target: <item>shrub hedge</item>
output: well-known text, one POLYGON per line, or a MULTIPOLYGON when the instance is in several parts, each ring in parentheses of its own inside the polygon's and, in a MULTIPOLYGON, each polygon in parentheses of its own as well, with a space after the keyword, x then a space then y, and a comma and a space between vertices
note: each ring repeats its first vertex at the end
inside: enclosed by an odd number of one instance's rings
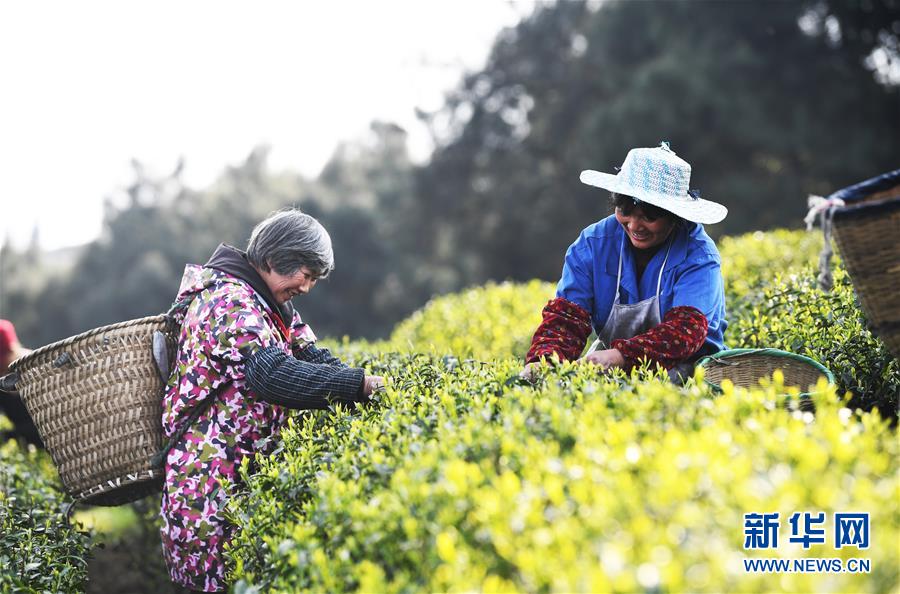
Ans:
POLYGON ((90 555, 90 538, 87 533, 68 524, 63 513, 64 497, 59 489, 57 476, 49 457, 43 452, 22 450, 14 440, 0 445, 0 562, 0 592, 32 593, 47 592, 80 592, 85 590, 88 559, 90 555))
MULTIPOLYGON (((835 373, 839 391, 854 394, 851 406, 869 409, 878 405, 883 415, 896 417, 900 390, 900 368, 881 341, 869 332, 849 280, 838 258, 834 263, 835 286, 832 292, 821 292, 815 284, 816 264, 823 243, 821 233, 782 229, 723 238, 720 242, 730 325, 725 337, 729 348, 778 348, 815 358, 835 373)), ((535 281, 523 284, 507 283, 488 285, 436 298, 397 327, 389 342, 370 344, 343 344, 340 352, 354 356, 377 352, 430 352, 489 360, 523 357, 540 319, 541 308, 554 293, 553 284, 535 281)))
POLYGON ((739 308, 748 297, 756 293, 779 273, 784 274, 795 272, 807 267, 817 265, 819 254, 823 246, 823 237, 820 231, 808 232, 804 230, 777 229, 772 231, 764 232, 758 231, 732 237, 723 237, 717 242, 722 261, 722 272, 725 280, 726 298, 730 315, 734 317, 734 307, 739 308))
POLYGON ((238 592, 311 590, 406 591, 484 590, 489 591, 890 591, 898 588, 898 542, 900 534, 898 443, 890 422, 896 419, 897 363, 868 331, 845 272, 837 265, 834 291, 826 294, 816 289, 814 268, 822 237, 799 230, 725 238, 720 244, 732 325, 726 338, 732 347, 776 347, 814 357, 836 372, 837 386, 819 386, 815 415, 790 408, 795 389, 779 385, 779 378, 748 392, 725 384, 722 396, 711 394, 700 378, 682 389, 650 376, 649 371, 603 376, 569 364, 547 371, 539 387, 520 386, 515 377, 544 303, 554 292, 550 283, 492 285, 437 299, 398 327, 389 343, 344 345, 342 354, 390 378, 391 386, 376 405, 352 414, 345 411, 297 415, 286 430, 280 454, 242 472, 246 483, 229 512, 240 529, 228 552, 238 592), (869 511, 874 541, 868 550, 834 549, 833 542, 806 550, 792 545, 768 553, 743 550, 743 513, 780 512, 785 540, 789 515, 797 511, 834 512, 869 511), (757 574, 744 571, 743 558, 870 558, 873 570, 867 574, 757 574), (850 409, 877 405, 890 416, 850 409))
MULTIPOLYGON (((679 388, 645 370, 604 375, 570 364, 544 370, 537 386, 522 385, 516 373, 554 285, 543 282, 491 284, 435 299, 396 328, 389 341, 336 345, 342 356, 390 379, 388 389, 370 406, 352 412, 342 409, 294 415, 276 455, 244 466, 228 513, 239 528, 227 554, 237 593, 272 591, 551 591, 893 591, 900 587, 900 507, 900 450, 895 429, 900 383, 898 364, 867 329, 846 273, 837 265, 834 292, 816 289, 813 266, 822 243, 819 234, 781 230, 720 240, 731 325, 725 339, 731 347, 777 347, 816 358, 835 373, 837 386, 819 386, 815 415, 792 408, 796 388, 782 386, 778 377, 754 390, 735 389, 726 382, 722 395, 711 393, 699 377, 679 388), (780 512, 782 542, 789 536, 788 516, 802 512, 869 511, 872 543, 869 549, 785 546, 769 551, 743 550, 745 512, 780 512), (870 559, 871 573, 807 574, 746 573, 741 560, 756 557, 870 559)), ((90 545, 89 535, 66 524, 51 462, 45 454, 22 451, 12 442, 0 446, 0 592, 83 591, 90 545)))
POLYGON ((281 453, 260 462, 257 473, 243 467, 244 490, 228 512, 240 528, 228 551, 238 591, 350 591, 379 592, 442 591, 892 591, 898 587, 900 452, 895 434, 877 413, 850 412, 833 389, 820 384, 816 415, 784 407, 788 390, 775 381, 750 392, 726 385, 721 397, 713 394, 701 383, 680 388, 645 374, 599 376, 590 369, 567 365, 548 371, 538 387, 522 386, 513 378, 520 365, 512 361, 483 364, 422 355, 393 355, 361 362, 392 380, 378 403, 354 414, 342 410, 296 416, 285 431, 281 453), (744 513, 780 512, 782 542, 789 537, 788 516, 801 512, 870 512, 872 544, 868 550, 833 549, 833 539, 805 550, 799 545, 780 546, 777 551, 744 551, 744 513), (760 574, 744 572, 743 558, 771 557, 870 558, 871 574, 760 574))
POLYGON ((729 327, 727 339, 734 345, 749 348, 773 347, 806 355, 821 362, 833 372, 840 391, 852 393, 851 406, 867 409, 878 407, 884 416, 896 418, 900 393, 900 364, 890 353, 884 343, 870 332, 846 271, 839 265, 834 268, 834 289, 825 293, 817 287, 814 270, 807 268, 796 274, 778 275, 760 291, 760 301, 729 327))
POLYGON ((509 357, 523 358, 529 347, 534 332, 541 320, 541 309, 555 295, 555 286, 550 283, 534 280, 527 283, 493 283, 433 299, 421 309, 397 326, 391 336, 387 349, 402 352, 434 352, 484 360, 499 359, 509 357))

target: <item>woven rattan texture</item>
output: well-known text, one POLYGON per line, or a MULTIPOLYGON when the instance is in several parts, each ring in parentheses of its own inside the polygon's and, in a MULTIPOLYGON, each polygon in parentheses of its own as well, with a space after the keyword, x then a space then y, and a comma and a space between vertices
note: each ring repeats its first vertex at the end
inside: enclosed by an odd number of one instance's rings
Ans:
POLYGON ((169 360, 173 360, 175 329, 164 315, 104 327, 42 348, 17 363, 16 369, 19 374, 18 390, 56 465, 64 486, 75 499, 91 503, 111 505, 137 498, 154 490, 161 481, 161 471, 150 467, 150 458, 162 448, 161 403, 164 386, 152 356, 152 337, 155 330, 163 331, 168 336, 169 360))
POLYGON ((719 359, 711 358, 704 363, 705 379, 719 386, 724 379, 729 379, 734 385, 747 388, 760 386, 759 379, 766 377, 771 378, 774 371, 779 368, 783 373, 785 386, 797 386, 803 391, 810 391, 815 387, 820 377, 825 377, 817 367, 795 358, 759 353, 751 353, 719 359))
MULTIPOLYGON (((836 242, 861 304, 875 332, 884 342, 895 358, 900 359, 900 197, 894 199, 895 207, 890 209, 878 208, 878 216, 849 218, 845 221, 835 217, 834 232, 836 242)), ((900 196, 900 186, 894 192, 900 196)))

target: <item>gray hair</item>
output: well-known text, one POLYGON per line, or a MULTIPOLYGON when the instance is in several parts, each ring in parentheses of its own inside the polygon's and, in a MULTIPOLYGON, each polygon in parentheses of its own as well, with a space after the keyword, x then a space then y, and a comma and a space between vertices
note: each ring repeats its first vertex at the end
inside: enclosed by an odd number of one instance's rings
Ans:
POLYGON ((307 267, 317 278, 325 278, 334 268, 334 259, 330 236, 323 226, 313 217, 294 208, 289 208, 270 214, 267 218, 256 225, 252 232, 247 249, 247 257, 252 265, 267 272, 274 269, 277 274, 289 276, 296 274, 302 267, 307 267))

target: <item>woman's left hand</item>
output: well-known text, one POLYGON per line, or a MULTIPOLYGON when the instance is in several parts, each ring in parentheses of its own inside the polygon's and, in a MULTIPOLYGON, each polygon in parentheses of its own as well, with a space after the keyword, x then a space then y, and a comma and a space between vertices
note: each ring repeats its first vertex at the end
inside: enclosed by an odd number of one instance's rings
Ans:
POLYGON ((363 390, 366 397, 371 396, 375 392, 384 388, 385 384, 384 378, 380 376, 369 376, 365 376, 363 390))
POLYGON ((605 369, 613 367, 621 367, 625 365, 625 360, 621 352, 616 349, 608 349, 606 350, 596 351, 576 360, 576 363, 582 364, 587 363, 597 365, 605 369))

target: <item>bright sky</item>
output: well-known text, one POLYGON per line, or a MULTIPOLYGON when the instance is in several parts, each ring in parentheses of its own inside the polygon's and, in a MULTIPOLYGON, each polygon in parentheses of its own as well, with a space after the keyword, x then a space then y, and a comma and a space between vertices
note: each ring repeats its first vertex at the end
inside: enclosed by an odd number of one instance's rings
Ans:
POLYGON ((49 249, 91 241, 100 231, 103 200, 131 180, 131 158, 141 160, 151 172, 168 173, 182 154, 186 160, 184 178, 189 186, 203 189, 229 164, 240 163, 257 144, 271 145, 270 166, 316 176, 339 141, 362 137, 372 119, 393 120, 407 129, 413 155, 423 159, 430 152, 426 131, 415 119, 414 108, 435 109, 441 105, 443 93, 457 83, 464 70, 482 67, 495 35, 532 9, 531 3, 502 0, 318 0, 311 2, 146 1, 142 2, 44 1, 0 3, 0 240, 9 236, 19 248, 27 243, 36 225, 42 248, 49 249))

